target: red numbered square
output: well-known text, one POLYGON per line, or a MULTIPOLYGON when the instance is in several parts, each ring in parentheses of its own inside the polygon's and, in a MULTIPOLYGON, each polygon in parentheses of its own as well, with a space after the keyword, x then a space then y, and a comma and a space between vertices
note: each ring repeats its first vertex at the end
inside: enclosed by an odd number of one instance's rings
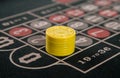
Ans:
POLYGON ((68 10, 65 12, 67 16, 72 17, 70 16, 75 17, 81 16, 85 14, 84 11, 83 11, 79 9, 71 9, 69 10, 68 10))
POLYGON ((87 32, 88 35, 98 38, 105 38, 111 35, 111 33, 107 30, 100 28, 91 28, 93 29, 89 29, 87 32))
POLYGON ((118 15, 118 12, 113 10, 108 10, 110 9, 106 10, 103 10, 99 12, 99 15, 106 17, 113 17, 118 15))
POLYGON ((57 15, 53 15, 49 17, 49 20, 52 22, 58 23, 62 23, 68 21, 69 19, 67 16, 59 14, 55 14, 57 15))
POLYGON ((108 6, 112 4, 112 1, 110 0, 95 0, 95 4, 99 6, 108 6))

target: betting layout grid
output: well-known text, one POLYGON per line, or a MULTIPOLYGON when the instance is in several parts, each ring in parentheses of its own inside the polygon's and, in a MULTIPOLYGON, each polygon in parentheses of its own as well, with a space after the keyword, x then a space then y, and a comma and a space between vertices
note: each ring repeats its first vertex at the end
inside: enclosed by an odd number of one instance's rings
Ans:
MULTIPOLYGON (((111 4, 108 0, 105 5, 103 5, 93 1, 85 2, 87 3, 82 3, 78 1, 77 3, 73 3, 64 5, 57 3, 56 2, 43 8, 39 8, 19 14, 13 17, 3 20, 0 21, 1 22, 0 41, 1 46, 0 47, 0 51, 12 51, 10 54, 9 58, 10 60, 15 66, 26 69, 42 69, 50 67, 56 65, 66 65, 79 71, 83 73, 86 73, 92 70, 106 62, 110 60, 119 55, 120 47, 120 43, 119 45, 120 39, 120 14, 119 16, 120 10, 120 6, 118 2, 115 2, 111 4), (57 25, 62 25, 69 26, 75 29, 77 33, 76 44, 75 52, 71 55, 66 57, 56 57, 48 54, 45 50, 45 30, 49 27, 54 26, 57 25)), ((116 1, 118 0, 114 0, 112 1, 116 1)))

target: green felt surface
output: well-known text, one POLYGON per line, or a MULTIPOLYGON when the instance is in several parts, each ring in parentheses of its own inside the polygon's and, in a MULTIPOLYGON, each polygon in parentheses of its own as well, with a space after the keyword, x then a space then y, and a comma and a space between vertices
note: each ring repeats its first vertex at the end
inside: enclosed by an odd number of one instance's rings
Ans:
POLYGON ((29 10, 42 6, 44 6, 53 2, 50 0, 42 1, 44 0, 1 0, 0 3, 0 19, 5 17, 13 15, 19 13, 29 10))

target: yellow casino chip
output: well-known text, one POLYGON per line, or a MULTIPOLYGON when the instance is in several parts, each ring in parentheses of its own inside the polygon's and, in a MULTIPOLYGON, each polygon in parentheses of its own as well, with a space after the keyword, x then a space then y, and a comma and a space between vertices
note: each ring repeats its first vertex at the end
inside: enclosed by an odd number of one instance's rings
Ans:
POLYGON ((75 42, 76 34, 75 30, 69 27, 65 26, 55 26, 48 28, 46 31, 46 51, 50 54, 57 56, 65 56, 69 55, 73 53, 75 48, 75 42))

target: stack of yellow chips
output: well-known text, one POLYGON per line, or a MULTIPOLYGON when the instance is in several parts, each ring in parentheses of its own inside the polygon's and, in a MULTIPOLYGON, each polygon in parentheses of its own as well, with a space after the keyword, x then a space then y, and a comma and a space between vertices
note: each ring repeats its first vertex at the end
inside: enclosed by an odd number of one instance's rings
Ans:
POLYGON ((50 54, 57 56, 65 56, 69 55, 73 53, 75 49, 75 42, 76 34, 75 30, 69 27, 63 26, 55 26, 48 28, 46 31, 46 51, 50 54))

